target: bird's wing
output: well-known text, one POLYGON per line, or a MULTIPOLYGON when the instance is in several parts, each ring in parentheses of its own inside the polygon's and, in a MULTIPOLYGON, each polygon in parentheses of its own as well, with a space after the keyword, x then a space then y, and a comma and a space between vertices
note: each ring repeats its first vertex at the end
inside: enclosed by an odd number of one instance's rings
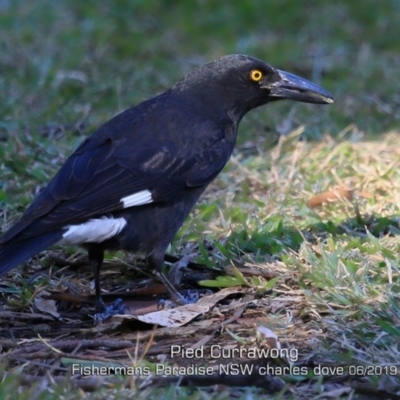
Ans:
POLYGON ((40 193, 18 222, 1 238, 0 243, 4 243, 20 234, 25 238, 72 224, 81 223, 89 218, 103 215, 130 207, 175 199, 190 187, 204 186, 211 182, 223 167, 230 156, 230 152, 223 138, 204 148, 186 158, 177 156, 164 145, 161 149, 157 144, 127 150, 127 146, 108 137, 101 140, 92 140, 93 137, 86 140, 68 159, 49 184, 40 193))

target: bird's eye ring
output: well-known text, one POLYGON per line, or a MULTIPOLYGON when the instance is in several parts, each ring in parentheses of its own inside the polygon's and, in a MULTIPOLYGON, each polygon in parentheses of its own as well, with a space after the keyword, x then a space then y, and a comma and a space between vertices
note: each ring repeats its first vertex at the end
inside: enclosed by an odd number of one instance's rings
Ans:
POLYGON ((250 73, 250 77, 253 81, 258 82, 262 79, 263 75, 263 73, 259 70, 252 70, 250 73))

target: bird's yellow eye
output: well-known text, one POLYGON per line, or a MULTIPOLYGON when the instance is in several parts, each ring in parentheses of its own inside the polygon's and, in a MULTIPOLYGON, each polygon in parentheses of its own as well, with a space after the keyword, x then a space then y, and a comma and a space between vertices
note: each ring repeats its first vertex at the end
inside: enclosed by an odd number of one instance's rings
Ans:
POLYGON ((250 77, 253 81, 258 82, 260 81, 263 76, 263 73, 259 70, 252 70, 250 73, 250 77))

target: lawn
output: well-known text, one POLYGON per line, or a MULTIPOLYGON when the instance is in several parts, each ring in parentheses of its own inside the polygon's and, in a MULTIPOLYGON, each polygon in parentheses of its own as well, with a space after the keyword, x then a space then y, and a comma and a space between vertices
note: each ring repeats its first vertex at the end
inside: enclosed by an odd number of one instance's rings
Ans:
MULTIPOLYGON (((249 113, 240 125, 237 147, 231 161, 202 197, 167 251, 174 260, 193 253, 192 274, 205 269, 210 276, 205 284, 218 295, 217 287, 225 287, 231 294, 181 327, 153 327, 132 321, 94 328, 88 315, 93 313, 79 299, 92 291, 92 275, 83 253, 74 248, 53 247, 0 279, 0 301, 0 399, 25 399, 128 398, 201 399, 218 398, 325 399, 400 398, 399 241, 400 175, 400 91, 398 68, 400 61, 400 1, 250 0, 245 2, 124 0, 114 1, 0 1, 0 230, 5 231, 20 215, 82 140, 108 119, 127 108, 168 89, 184 74, 200 64, 230 53, 248 54, 318 83, 333 94, 336 103, 325 107, 291 102, 274 103, 249 113), (82 365, 128 365, 153 371, 158 367, 187 366, 195 360, 214 367, 222 362, 206 353, 202 359, 171 358, 171 345, 210 349, 211 345, 227 348, 248 347, 295 349, 296 359, 272 358, 261 361, 226 357, 225 363, 257 366, 256 373, 214 377, 180 378, 153 376, 92 376, 70 379, 69 365, 77 358, 82 365), (292 367, 292 371, 269 377, 258 372, 268 364, 275 368, 292 367), (58 298, 57 311, 47 302, 38 303, 45 290, 51 295, 69 297, 58 298), (74 295, 78 300, 75 306, 65 306, 74 295), (305 373, 292 372, 294 367, 304 368, 305 373)), ((152 287, 149 271, 141 271, 142 259, 121 252, 108 254, 102 278, 106 291, 136 290, 143 282, 152 287)))

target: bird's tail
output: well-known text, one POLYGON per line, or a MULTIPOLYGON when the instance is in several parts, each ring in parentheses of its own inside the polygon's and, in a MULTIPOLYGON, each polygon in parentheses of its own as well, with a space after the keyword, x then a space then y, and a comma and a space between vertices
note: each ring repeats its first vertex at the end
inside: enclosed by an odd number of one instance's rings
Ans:
POLYGON ((62 238, 63 230, 45 233, 36 237, 31 237, 24 240, 16 241, 10 240, 8 243, 0 244, 0 275, 3 274, 27 260, 43 250, 59 241, 62 238))

